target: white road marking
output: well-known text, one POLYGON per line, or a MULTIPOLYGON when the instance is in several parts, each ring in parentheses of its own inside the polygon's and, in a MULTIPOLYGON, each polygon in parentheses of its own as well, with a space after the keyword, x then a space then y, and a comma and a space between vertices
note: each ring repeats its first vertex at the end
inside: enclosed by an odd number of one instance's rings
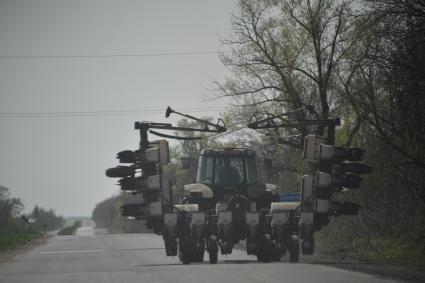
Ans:
POLYGON ((37 252, 37 254, 55 254, 72 253, 92 253, 101 252, 105 252, 108 250, 65 250, 61 251, 51 251, 37 252))

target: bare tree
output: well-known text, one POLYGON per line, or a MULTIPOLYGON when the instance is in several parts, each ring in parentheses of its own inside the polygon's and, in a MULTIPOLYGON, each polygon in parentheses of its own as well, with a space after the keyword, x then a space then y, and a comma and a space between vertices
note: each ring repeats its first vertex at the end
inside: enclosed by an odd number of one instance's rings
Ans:
POLYGON ((351 64, 358 66, 339 76, 339 86, 344 88, 339 93, 353 111, 365 121, 361 136, 369 146, 369 157, 377 169, 373 177, 375 197, 369 196, 373 202, 364 219, 374 215, 389 227, 384 229, 378 224, 374 225, 390 235, 395 235, 395 230, 400 229, 398 233, 410 234, 411 239, 425 241, 425 205, 425 191, 423 185, 425 178, 425 113, 425 3, 420 0, 397 1, 393 0, 366 0, 363 18, 370 28, 367 36, 362 39, 356 52, 351 54, 351 64), (388 209, 397 212, 392 216, 388 217, 388 209), (374 201, 379 197, 379 202, 374 201))
POLYGON ((357 114, 365 119, 380 139, 404 157, 403 163, 421 167, 425 170, 425 131, 423 127, 425 120, 424 112, 425 104, 425 4, 418 0, 406 1, 384 0, 365 1, 371 5, 367 15, 369 21, 375 23, 371 26, 369 39, 363 42, 363 51, 356 59, 358 63, 356 68, 348 75, 344 77, 339 77, 344 87, 341 93, 357 114))
MULTIPOLYGON (((335 112, 340 112, 336 78, 338 73, 345 72, 352 66, 346 63, 346 57, 355 49, 358 42, 357 38, 362 32, 356 16, 353 14, 352 1, 310 0, 291 0, 281 1, 259 0, 240 0, 239 4, 240 12, 232 17, 233 35, 223 40, 223 44, 230 49, 230 53, 222 52, 221 57, 222 61, 233 73, 233 77, 228 79, 223 83, 217 83, 221 95, 233 98, 237 106, 250 107, 251 111, 266 114, 275 114, 300 108, 311 104, 316 110, 313 114, 313 118, 328 119, 335 112)), ((298 112, 293 118, 299 121, 307 119, 308 113, 298 112)), ((302 139, 310 130, 304 127, 299 129, 302 139)), ((353 126, 353 130, 357 131, 358 127, 353 126)), ((291 145, 297 144, 286 142, 291 145)))

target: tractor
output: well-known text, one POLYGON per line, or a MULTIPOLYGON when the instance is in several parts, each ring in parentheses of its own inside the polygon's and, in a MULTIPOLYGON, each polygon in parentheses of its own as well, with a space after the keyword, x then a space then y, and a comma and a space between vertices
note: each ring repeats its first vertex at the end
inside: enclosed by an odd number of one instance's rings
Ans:
POLYGON ((196 183, 184 185, 184 192, 179 205, 171 206, 169 211, 164 213, 164 225, 163 234, 167 255, 174 255, 178 252, 180 260, 184 263, 203 261, 205 249, 209 254, 209 263, 216 263, 219 250, 222 255, 231 254, 235 245, 242 241, 245 242, 247 254, 256 256, 258 261, 267 262, 280 260, 282 256, 289 252, 290 262, 297 262, 299 253, 298 233, 299 213, 299 202, 280 202, 275 184, 266 184, 263 180, 257 156, 253 150, 236 148, 202 150, 198 163, 196 183))

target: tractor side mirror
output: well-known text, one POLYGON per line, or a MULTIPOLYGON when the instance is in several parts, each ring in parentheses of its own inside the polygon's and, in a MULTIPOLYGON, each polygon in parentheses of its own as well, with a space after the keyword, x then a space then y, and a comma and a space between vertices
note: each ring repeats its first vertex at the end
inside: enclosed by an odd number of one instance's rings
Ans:
POLYGON ((273 165, 272 160, 273 159, 264 159, 263 164, 263 166, 264 170, 269 171, 267 170, 271 170, 273 165))

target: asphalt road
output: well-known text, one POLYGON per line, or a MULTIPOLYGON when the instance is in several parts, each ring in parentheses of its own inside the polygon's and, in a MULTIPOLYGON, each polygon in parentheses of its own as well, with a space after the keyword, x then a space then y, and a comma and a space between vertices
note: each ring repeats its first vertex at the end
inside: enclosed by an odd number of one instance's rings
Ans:
MULTIPOLYGON (((293 264, 286 262, 264 264, 256 262, 255 258, 248 256, 243 252, 237 250, 229 257, 220 256, 218 264, 212 265, 207 262, 187 265, 182 265, 176 257, 166 257, 161 237, 151 234, 132 234, 108 235, 101 230, 97 230, 90 227, 79 228, 77 235, 73 236, 55 236, 49 239, 47 243, 34 249, 18 255, 6 262, 0 263, 0 283, 7 283, 11 282, 24 283, 82 282, 86 283, 93 282, 145 283, 154 282, 184 283, 263 282, 271 283, 278 282, 319 282, 327 283, 334 282, 372 282, 376 283, 395 282, 360 273, 353 272, 315 264, 293 264)), ((207 260, 207 252, 204 259, 207 260)))

